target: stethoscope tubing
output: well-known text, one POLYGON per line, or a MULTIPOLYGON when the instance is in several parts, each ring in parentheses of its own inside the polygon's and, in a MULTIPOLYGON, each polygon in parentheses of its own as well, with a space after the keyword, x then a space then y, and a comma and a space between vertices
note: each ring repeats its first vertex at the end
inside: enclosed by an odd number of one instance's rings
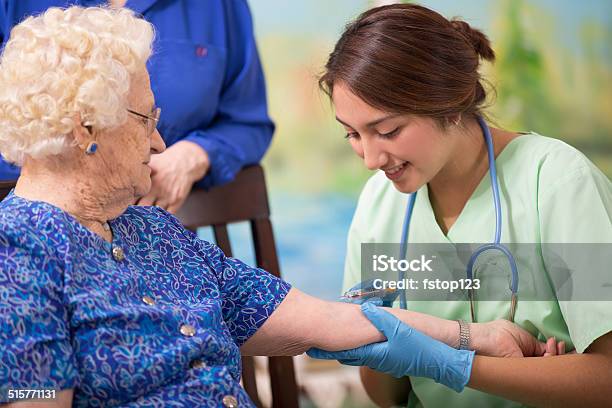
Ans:
MULTIPOLYGON (((518 269, 514 258, 510 250, 505 246, 501 244, 502 214, 498 178, 496 168, 492 137, 489 128, 483 118, 478 115, 477 119, 487 145, 487 151, 495 214, 495 234, 492 243, 481 246, 471 256, 467 266, 466 275, 470 281, 473 277, 473 267, 476 261, 477 257, 487 250, 497 250, 502 252, 506 257, 509 263, 512 274, 510 287, 512 294, 509 320, 513 321, 518 297, 518 286, 519 282, 518 269)), ((410 194, 407 206, 403 224, 400 248, 400 259, 405 259, 407 250, 409 229, 417 195, 416 191, 410 194)), ((473 300, 474 295, 472 290, 469 290, 470 310, 472 321, 476 322, 473 300)), ((400 292, 400 306, 403 310, 407 308, 407 302, 405 289, 400 292)), ((403 271, 399 271, 399 279, 402 280, 405 278, 403 271)))

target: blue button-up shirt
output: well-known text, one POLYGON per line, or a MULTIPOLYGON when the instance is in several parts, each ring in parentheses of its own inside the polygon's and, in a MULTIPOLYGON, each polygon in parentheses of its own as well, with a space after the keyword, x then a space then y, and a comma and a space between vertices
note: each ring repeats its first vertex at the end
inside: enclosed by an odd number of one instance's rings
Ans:
MULTIPOLYGON (((270 143, 274 126, 267 113, 265 82, 253 34, 252 18, 245 0, 128 0, 126 6, 141 14, 156 27, 156 38, 153 55, 148 64, 152 87, 158 106, 162 108, 162 117, 158 128, 167 145, 186 140, 196 143, 208 152, 211 162, 210 172, 198 185, 208 187, 231 181, 243 166, 260 162, 270 143)), ((108 2, 100 0, 0 0, 0 41, 6 41, 12 27, 29 15, 38 14, 52 6, 66 7, 70 5, 95 6, 108 2)), ((0 180, 12 180, 18 177, 20 169, 0 160, 0 180)))
POLYGON ((260 269, 250 267, 235 259, 226 257, 218 247, 199 239, 170 214, 156 207, 129 207, 124 214, 110 222, 113 238, 112 245, 84 227, 66 212, 47 203, 29 201, 11 193, 0 205, 0 403, 5 402, 8 389, 52 388, 56 390, 74 388, 74 406, 169 406, 172 401, 184 406, 221 406, 224 398, 236 398, 240 406, 253 406, 239 382, 241 370, 239 347, 256 332, 286 296, 290 285, 260 269))

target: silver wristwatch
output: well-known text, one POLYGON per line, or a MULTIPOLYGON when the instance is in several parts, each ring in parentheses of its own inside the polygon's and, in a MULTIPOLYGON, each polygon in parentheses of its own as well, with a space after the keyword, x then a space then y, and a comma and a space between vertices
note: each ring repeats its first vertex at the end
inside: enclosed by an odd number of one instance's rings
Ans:
POLYGON ((459 325, 459 345, 458 349, 463 350, 469 350, 470 334, 469 323, 464 320, 461 319, 457 320, 457 321, 459 325))

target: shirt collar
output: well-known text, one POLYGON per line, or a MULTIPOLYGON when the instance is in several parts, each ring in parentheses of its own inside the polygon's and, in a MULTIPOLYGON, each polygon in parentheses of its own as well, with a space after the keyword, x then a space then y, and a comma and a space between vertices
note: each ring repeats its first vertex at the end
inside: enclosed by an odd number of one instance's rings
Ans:
POLYGON ((128 0, 126 4, 126 7, 131 9, 140 14, 144 14, 152 5, 158 1, 156 0, 128 0))
MULTIPOLYGON (((137 13, 142 14, 152 6, 158 0, 127 0, 126 4, 125 6, 133 10, 137 13)), ((81 4, 86 7, 102 5, 109 3, 107 0, 81 0, 81 4)))

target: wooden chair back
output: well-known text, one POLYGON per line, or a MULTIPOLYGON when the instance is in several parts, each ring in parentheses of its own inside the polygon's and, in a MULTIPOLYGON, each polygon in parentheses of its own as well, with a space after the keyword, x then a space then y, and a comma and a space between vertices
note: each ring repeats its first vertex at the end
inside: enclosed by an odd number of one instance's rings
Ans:
MULTIPOLYGON (((227 225, 236 222, 248 221, 250 224, 257 266, 280 278, 280 270, 270 218, 270 211, 263 169, 258 165, 244 168, 231 183, 207 191, 194 189, 189 196, 177 215, 183 225, 192 230, 205 226, 212 226, 216 243, 227 256, 232 256, 230 240, 227 225)), ((273 404, 274 408, 289 408, 298 407, 298 389, 295 377, 292 357, 269 357, 268 362, 273 404)), ((246 391, 257 406, 262 407, 257 391, 253 358, 243 357, 243 383, 246 391)))
POLYGON ((11 190, 15 187, 16 181, 0 181, 0 201, 6 197, 11 190))

